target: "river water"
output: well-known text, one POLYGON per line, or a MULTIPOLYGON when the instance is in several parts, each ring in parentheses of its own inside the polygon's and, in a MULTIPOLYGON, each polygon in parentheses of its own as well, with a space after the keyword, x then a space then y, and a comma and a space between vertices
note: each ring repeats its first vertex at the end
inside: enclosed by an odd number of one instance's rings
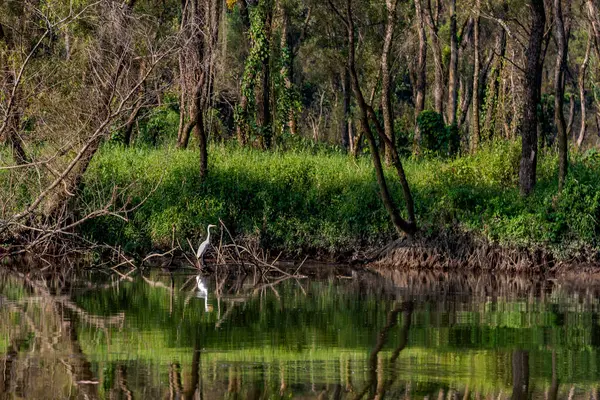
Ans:
POLYGON ((53 399, 73 398, 150 399, 341 399, 372 398, 405 399, 584 399, 597 398, 600 374, 600 339, 598 289, 590 284, 576 284, 533 278, 412 272, 350 273, 338 272, 324 279, 299 279, 244 277, 197 277, 185 272, 172 273, 155 270, 143 273, 31 274, 0 272, 0 398, 53 399))

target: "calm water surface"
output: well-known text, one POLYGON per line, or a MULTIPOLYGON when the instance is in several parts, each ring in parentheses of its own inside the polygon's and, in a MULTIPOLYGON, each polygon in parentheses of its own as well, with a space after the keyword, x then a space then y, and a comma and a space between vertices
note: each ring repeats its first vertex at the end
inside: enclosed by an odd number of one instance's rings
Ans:
POLYGON ((172 274, 158 271, 118 276, 98 273, 79 276, 56 276, 0 272, 0 398, 53 399, 71 398, 204 399, 353 399, 357 398, 420 399, 510 399, 598 398, 600 331, 599 321, 598 288, 526 278, 400 272, 333 277, 321 281, 273 279, 261 282, 256 278, 201 278, 181 272, 172 274))

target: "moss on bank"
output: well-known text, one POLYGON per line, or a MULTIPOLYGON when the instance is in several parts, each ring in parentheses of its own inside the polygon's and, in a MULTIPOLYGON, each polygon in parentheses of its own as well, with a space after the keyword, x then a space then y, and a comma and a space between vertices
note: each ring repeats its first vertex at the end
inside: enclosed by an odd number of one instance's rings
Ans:
MULTIPOLYGON (((198 152, 166 148, 158 149, 105 146, 95 158, 85 177, 84 208, 89 210, 100 205, 109 197, 114 185, 124 188, 133 205, 150 195, 144 204, 131 215, 129 224, 108 216, 84 226, 85 234, 97 240, 123 245, 127 251, 146 251, 153 247, 169 247, 174 227, 177 237, 185 243, 185 238, 198 239, 204 232, 206 225, 222 219, 235 235, 255 237, 266 248, 294 253, 313 252, 339 254, 386 244, 396 236, 379 198, 374 173, 368 157, 354 160, 345 155, 332 152, 315 153, 308 151, 268 152, 217 145, 210 147, 209 179, 202 185, 198 177, 198 152)), ((571 257, 581 252, 592 254, 598 250, 598 234, 600 230, 600 156, 594 152, 572 157, 569 180, 562 194, 557 195, 556 158, 550 154, 541 156, 538 171, 538 184, 534 193, 525 199, 520 196, 516 187, 520 150, 517 144, 499 141, 475 154, 451 159, 410 159, 405 165, 414 196, 419 225, 427 235, 450 228, 473 233, 501 245, 548 249, 559 258, 571 257)), ((399 184, 390 169, 388 174, 394 196, 400 205, 402 200, 399 184)))

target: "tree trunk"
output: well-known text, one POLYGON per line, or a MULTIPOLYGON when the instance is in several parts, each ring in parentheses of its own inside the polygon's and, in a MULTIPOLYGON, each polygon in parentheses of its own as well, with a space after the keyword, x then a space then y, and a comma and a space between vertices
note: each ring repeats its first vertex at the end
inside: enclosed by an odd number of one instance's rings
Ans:
POLYGON ((564 73, 566 61, 566 54, 568 50, 564 25, 561 0, 553 0, 555 20, 554 24, 557 43, 557 56, 554 79, 555 89, 555 110, 554 117, 557 128, 558 136, 559 162, 559 192, 564 186, 568 169, 568 149, 566 125, 563 106, 564 98, 564 73))
MULTIPOLYGON (((5 97, 7 98, 4 113, 0 122, 0 143, 4 142, 8 144, 11 148, 14 160, 19 166, 30 162, 24 149, 24 144, 20 134, 20 113, 19 109, 20 97, 20 92, 15 71, 11 70, 9 61, 2 57, 0 60, 0 67, 5 79, 7 88, 5 97)), ((10 35, 5 33, 1 23, 0 25, 0 42, 4 42, 5 46, 11 51, 15 51, 10 35)))
POLYGON ((270 101, 270 83, 271 79, 270 54, 270 45, 272 29, 272 9, 269 4, 265 4, 265 13, 264 28, 266 43, 266 53, 262 58, 262 74, 260 94, 258 98, 258 113, 257 124, 260 130, 262 143, 263 148, 268 149, 271 147, 272 135, 272 127, 270 101))
MULTIPOLYGON (((214 87, 217 71, 216 72, 218 50, 220 26, 223 2, 220 0, 209 0, 206 4, 205 14, 206 16, 208 37, 205 37, 206 46, 207 50, 203 64, 205 66, 207 78, 205 80, 205 86, 202 99, 202 110, 206 111, 212 109, 214 98, 214 87)), ((205 140, 207 140, 213 126, 212 124, 207 125, 204 121, 205 140)))
POLYGON ((522 151, 519 174, 519 184, 521 193, 524 195, 530 194, 536 182, 537 156, 537 142, 538 138, 537 125, 537 106, 540 100, 542 67, 540 59, 546 19, 545 13, 544 0, 530 0, 532 12, 532 23, 528 46, 526 54, 526 66, 524 80, 524 101, 521 120, 522 151))
MULTIPOLYGON (((133 129, 142 108, 144 104, 144 99, 145 85, 140 85, 135 95, 137 98, 133 107, 133 109, 128 118, 125 124, 123 137, 123 141, 125 146, 129 146, 131 142, 133 129)), ((138 79, 142 79, 146 72, 145 63, 141 61, 138 70, 138 79)))
POLYGON ((134 108, 131 113, 126 122, 124 129, 123 138, 123 142, 125 146, 130 146, 132 137, 133 128, 141 110, 142 106, 142 101, 143 100, 139 99, 134 106, 134 108))
POLYGON ((355 65, 355 31, 352 10, 352 0, 346 0, 346 24, 348 36, 348 68, 350 72, 353 90, 361 112, 361 127, 368 141, 382 200, 395 228, 399 234, 404 233, 412 236, 416 231, 416 224, 412 221, 406 222, 400 215, 394 203, 388 188, 381 161, 378 148, 369 123, 368 108, 359 84, 358 76, 355 65))
POLYGON ((246 121, 247 110, 249 101, 245 93, 240 95, 239 113, 239 117, 236 123, 236 134, 239 146, 244 146, 247 144, 249 127, 246 121))
POLYGON ((200 104, 202 100, 202 94, 201 92, 197 94, 195 99, 196 103, 196 111, 194 116, 195 122, 195 133, 199 140, 200 160, 200 178, 202 182, 206 179, 208 171, 207 170, 208 157, 207 150, 207 139, 206 128, 205 128, 203 111, 200 104))
POLYGON ((351 99, 350 74, 348 68, 345 67, 342 73, 343 106, 342 114, 341 127, 341 138, 342 146, 347 150, 353 148, 351 140, 352 140, 352 135, 350 135, 350 107, 351 99))
POLYGON ((192 130, 194 128, 194 135, 198 138, 201 156, 200 167, 200 175, 203 179, 206 175, 207 161, 207 134, 204 119, 205 110, 210 106, 214 81, 215 69, 215 57, 219 33, 219 16, 221 8, 221 0, 215 0, 203 2, 191 2, 187 0, 182 0, 182 23, 181 30, 186 38, 186 47, 181 50, 180 57, 181 84, 190 95, 182 95, 182 102, 185 98, 191 104, 187 107, 181 107, 180 112, 190 114, 187 119, 180 115, 180 125, 178 133, 177 148, 187 148, 192 130), (192 89, 188 87, 193 84, 192 89))
POLYGON ((585 56, 580 68, 578 80, 578 85, 580 101, 581 117, 580 129, 579 134, 577 140, 577 148, 580 149, 584 141, 586 132, 586 98, 585 81, 587 69, 590 57, 591 48, 593 39, 591 35, 588 38, 585 56))
POLYGON ((479 113, 480 109, 479 83, 480 75, 480 18, 479 14, 481 9, 481 5, 480 0, 476 0, 476 12, 477 14, 474 20, 474 66, 473 79, 472 102, 472 114, 471 149, 472 152, 476 151, 479 145, 480 137, 479 113))
MULTIPOLYGON (((179 119, 179 123, 177 139, 177 147, 179 148, 183 147, 181 143, 185 140, 186 144, 184 148, 187 147, 187 139, 184 138, 184 127, 186 123, 186 109, 188 108, 187 99, 188 86, 186 72, 186 48, 181 48, 178 55, 180 91, 179 119)), ((191 33, 189 32, 188 15, 187 7, 188 5, 188 0, 181 0, 181 18, 179 30, 180 30, 183 41, 189 41, 191 33)))
MULTIPOLYGON (((240 102, 238 108, 236 127, 236 134, 238 142, 240 146, 244 146, 247 144, 249 127, 247 121, 247 109, 249 104, 249 100, 244 90, 244 83, 240 87, 240 102)), ((240 14, 244 31, 244 38, 249 42, 249 34, 250 26, 249 11, 245 0, 236 2, 240 8, 240 14)), ((245 71, 243 75, 247 75, 245 71)))
POLYGON ((452 126, 456 124, 457 105, 458 95, 458 47, 456 5, 456 0, 450 0, 450 38, 451 48, 448 84, 448 107, 447 124, 452 126))
POLYGON ((596 51, 600 59, 600 17, 599 12, 594 0, 586 0, 587 9, 591 24, 591 28, 595 44, 596 51))
POLYGON ((484 125, 484 136, 492 138, 496 130, 496 121, 498 104, 498 100, 500 89, 500 79, 503 69, 506 47, 506 34, 504 28, 499 30, 496 46, 499 51, 499 57, 497 57, 493 67, 490 79, 490 89, 485 102, 487 106, 484 125))
POLYGON ((398 0, 386 0, 387 14, 387 21, 383 48, 380 66, 382 74, 382 82, 381 105, 382 110, 385 134, 389 139, 391 145, 381 144, 385 146, 386 163, 389 165, 392 161, 392 153, 395 149, 395 140, 391 102, 390 95, 391 90, 390 63, 389 57, 393 40, 398 0))
POLYGON ((416 17, 419 42, 419 46, 416 83, 415 114, 415 125, 414 146, 417 152, 420 144, 420 133, 418 128, 417 119, 420 114, 424 109, 425 105, 426 86, 427 48, 427 41, 425 29, 425 21, 421 1, 423 0, 415 0, 416 17))
POLYGON ((575 118, 575 110, 576 106, 575 101, 575 95, 570 93, 569 98, 569 114, 567 122, 567 137, 570 138, 574 138, 573 130, 575 118))
POLYGON ((472 87, 472 83, 473 79, 464 79, 464 78, 460 80, 461 103, 460 110, 460 115, 458 120, 458 124, 459 128, 463 127, 463 126, 467 120, 471 103, 472 103, 472 96, 473 92, 472 87))
POLYGON ((440 2, 436 2, 437 6, 437 10, 432 10, 430 1, 427 14, 426 12, 426 19, 429 30, 431 40, 433 49, 432 50, 434 61, 434 99, 435 111, 444 116, 443 107, 443 89, 444 85, 443 78, 443 72, 442 49, 438 32, 437 18, 440 12, 440 2))
MULTIPOLYGON (((294 48, 293 48, 291 31, 289 27, 290 21, 289 13, 286 6, 280 3, 282 16, 281 27, 281 47, 282 51, 287 53, 280 72, 282 77, 283 77, 285 89, 289 96, 293 89, 294 76, 293 78, 294 70, 293 66, 294 62, 294 48)), ((297 129, 296 118, 294 110, 291 108, 286 112, 290 113, 287 116, 287 124, 291 135, 297 135, 297 129)))

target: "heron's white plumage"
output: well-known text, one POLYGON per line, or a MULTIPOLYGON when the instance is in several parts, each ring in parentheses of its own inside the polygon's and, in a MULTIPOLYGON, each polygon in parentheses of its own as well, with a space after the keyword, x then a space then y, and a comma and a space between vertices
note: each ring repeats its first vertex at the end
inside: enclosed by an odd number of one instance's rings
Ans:
POLYGON ((204 254, 207 248, 210 243, 210 229, 217 227, 214 225, 208 225, 207 230, 207 237, 205 241, 201 243, 199 247, 196 255, 197 259, 200 259, 204 254))

